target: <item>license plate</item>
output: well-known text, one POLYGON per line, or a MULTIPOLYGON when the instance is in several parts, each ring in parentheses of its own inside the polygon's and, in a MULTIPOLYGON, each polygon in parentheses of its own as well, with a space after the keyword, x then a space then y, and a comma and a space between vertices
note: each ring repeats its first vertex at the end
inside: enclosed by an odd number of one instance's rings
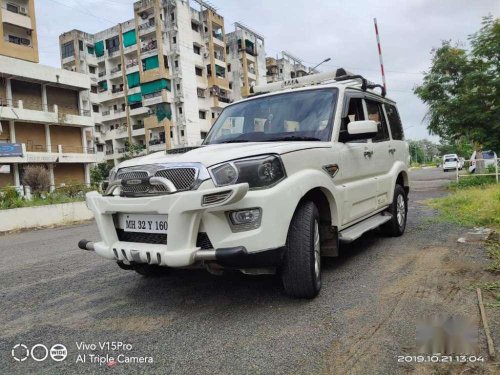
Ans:
POLYGON ((136 214, 119 214, 119 222, 120 228, 127 232, 159 233, 166 234, 168 226, 167 221, 167 215, 158 215, 136 214))

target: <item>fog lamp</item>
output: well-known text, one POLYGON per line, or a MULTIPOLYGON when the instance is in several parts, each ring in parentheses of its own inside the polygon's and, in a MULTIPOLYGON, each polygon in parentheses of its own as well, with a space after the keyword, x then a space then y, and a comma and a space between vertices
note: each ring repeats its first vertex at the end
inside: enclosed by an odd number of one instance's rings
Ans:
POLYGON ((232 231, 235 232, 239 231, 246 230, 254 229, 259 227, 261 222, 262 212, 261 208, 252 208, 248 209, 235 211, 231 211, 227 213, 231 226, 232 231))

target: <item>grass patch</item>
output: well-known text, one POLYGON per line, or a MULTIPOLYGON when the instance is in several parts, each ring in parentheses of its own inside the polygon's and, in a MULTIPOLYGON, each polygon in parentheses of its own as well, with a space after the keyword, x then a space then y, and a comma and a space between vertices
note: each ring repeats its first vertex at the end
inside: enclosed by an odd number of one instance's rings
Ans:
MULTIPOLYGON (((500 273, 500 243, 498 240, 494 239, 490 239, 486 241, 486 247, 488 251, 488 254, 491 259, 491 263, 489 267, 488 268, 489 271, 496 273, 500 273)), ((500 282, 496 282, 496 288, 500 290, 500 282)))
POLYGON ((34 195, 31 200, 24 199, 14 188, 7 188, 0 190, 0 210, 11 209, 16 208, 49 205, 85 201, 85 192, 92 190, 83 185, 73 185, 71 186, 65 186, 60 188, 53 192, 49 193, 48 192, 34 195))
POLYGON ((466 177, 459 179, 459 182, 453 182, 448 185, 449 189, 455 190, 459 188, 477 187, 488 186, 486 185, 496 184, 496 180, 495 176, 472 176, 470 177, 466 177))
POLYGON ((456 189, 452 194, 442 198, 437 198, 426 201, 428 205, 438 210, 439 214, 438 219, 465 226, 482 226, 491 228, 500 231, 500 185, 494 184, 460 189, 456 189))

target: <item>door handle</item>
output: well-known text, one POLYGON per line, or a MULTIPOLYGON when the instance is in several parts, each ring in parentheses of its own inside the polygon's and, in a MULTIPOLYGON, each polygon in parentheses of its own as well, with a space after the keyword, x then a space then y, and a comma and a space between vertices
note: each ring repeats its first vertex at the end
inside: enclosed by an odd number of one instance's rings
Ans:
POLYGON ((394 154, 396 150, 395 148, 389 148, 388 152, 389 150, 389 153, 394 154))
POLYGON ((373 151, 371 150, 369 151, 364 151, 364 157, 367 158, 368 156, 370 159, 373 154, 373 151))

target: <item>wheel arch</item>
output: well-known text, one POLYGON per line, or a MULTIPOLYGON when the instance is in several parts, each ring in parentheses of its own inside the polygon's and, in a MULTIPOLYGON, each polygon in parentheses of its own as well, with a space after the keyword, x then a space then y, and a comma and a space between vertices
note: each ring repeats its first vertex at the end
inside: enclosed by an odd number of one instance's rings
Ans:
POLYGON ((405 191, 406 195, 408 195, 409 191, 409 177, 407 171, 403 170, 402 170, 397 175, 395 184, 402 186, 405 191))
POLYGON ((312 201, 316 206, 322 223, 330 223, 330 226, 338 226, 338 210, 336 202, 331 192, 327 189, 323 187, 315 187, 306 192, 302 197, 298 203, 296 210, 304 201, 312 201))

